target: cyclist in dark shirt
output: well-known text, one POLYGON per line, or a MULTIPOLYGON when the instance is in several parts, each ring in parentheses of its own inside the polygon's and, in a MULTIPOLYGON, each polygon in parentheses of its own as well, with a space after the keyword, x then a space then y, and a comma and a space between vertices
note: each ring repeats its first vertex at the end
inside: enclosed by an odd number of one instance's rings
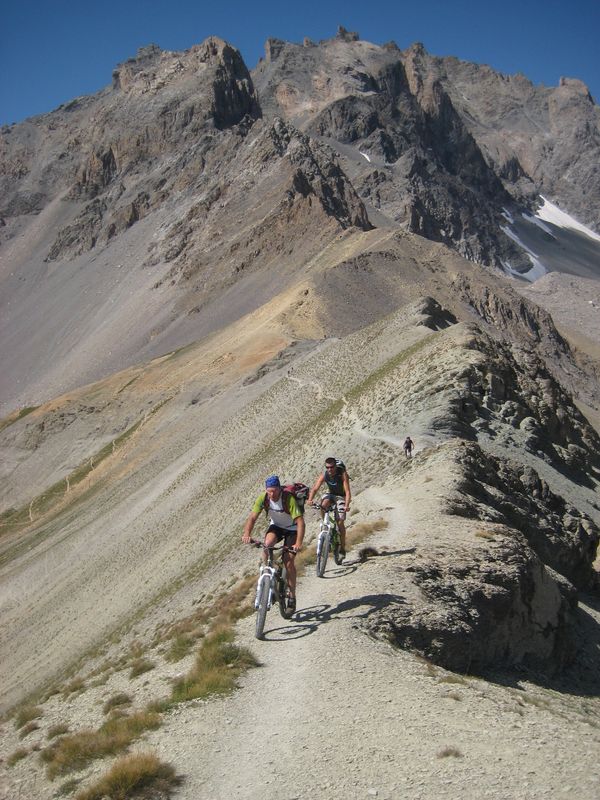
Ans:
POLYGON ((346 536, 345 519, 350 507, 351 494, 348 474, 344 466, 339 464, 334 457, 328 457, 325 462, 325 472, 318 477, 310 491, 306 503, 311 503, 324 482, 327 486, 327 490, 321 499, 321 503, 326 509, 331 504, 335 504, 336 518, 340 535, 341 548, 339 553, 343 558, 346 554, 346 536))

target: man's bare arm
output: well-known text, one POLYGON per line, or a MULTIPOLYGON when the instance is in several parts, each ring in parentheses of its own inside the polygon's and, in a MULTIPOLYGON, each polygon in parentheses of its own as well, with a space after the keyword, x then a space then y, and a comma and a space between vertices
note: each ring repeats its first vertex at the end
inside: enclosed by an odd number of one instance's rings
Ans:
POLYGON ((345 493, 345 498, 346 510, 349 510, 351 498, 351 493, 349 479, 346 471, 343 478, 343 485, 345 493))
POLYGON ((251 534, 259 514, 251 512, 247 519, 244 527, 244 531, 242 539, 242 542, 249 543, 251 538, 251 534))
POLYGON ((295 545, 296 549, 299 550, 301 549, 305 533, 305 522, 303 517, 299 517, 294 520, 297 525, 297 535, 295 545))
POLYGON ((314 496, 321 486, 324 480, 323 475, 320 475, 311 489, 306 502, 310 503, 314 500, 314 496))

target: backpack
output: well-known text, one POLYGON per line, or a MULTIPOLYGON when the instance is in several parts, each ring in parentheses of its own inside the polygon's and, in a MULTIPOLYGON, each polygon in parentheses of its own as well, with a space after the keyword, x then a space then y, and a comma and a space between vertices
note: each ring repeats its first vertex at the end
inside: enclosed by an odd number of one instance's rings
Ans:
MULTIPOLYGON (((282 485, 283 510, 289 514, 289 498, 292 494, 295 497, 299 510, 303 515, 306 499, 310 490, 306 484, 299 482, 282 485)), ((268 517, 269 508, 269 497, 265 492, 265 497, 263 503, 263 507, 268 517)))
POLYGON ((336 459, 337 473, 343 475, 344 471, 348 476, 348 480, 350 480, 351 479, 349 475, 346 467, 344 463, 341 459, 336 459))

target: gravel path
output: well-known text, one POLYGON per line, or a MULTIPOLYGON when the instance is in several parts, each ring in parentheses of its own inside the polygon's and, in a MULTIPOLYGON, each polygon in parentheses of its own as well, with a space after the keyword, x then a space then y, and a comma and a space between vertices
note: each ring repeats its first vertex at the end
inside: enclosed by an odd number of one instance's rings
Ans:
MULTIPOLYGON (((342 567, 329 564, 324 579, 317 579, 313 570, 299 582, 298 611, 290 623, 282 619, 274 608, 268 615, 264 642, 254 640, 254 617, 242 621, 238 628, 238 642, 251 648, 263 665, 244 676, 240 690, 228 697, 176 709, 148 742, 186 778, 176 795, 179 800, 291 800, 295 798, 456 798, 458 793, 467 798, 523 799, 572 797, 575 793, 580 800, 595 800, 600 794, 600 730, 597 718, 589 722, 562 697, 543 689, 533 694, 446 672, 365 636, 356 625, 374 609, 380 592, 396 593, 401 603, 403 586, 379 586, 381 571, 372 561, 361 564, 353 550, 342 567)), ((407 517, 392 499, 373 493, 373 512, 385 510, 391 525, 368 542, 391 551, 389 558, 402 559, 402 550, 413 545, 407 517)))

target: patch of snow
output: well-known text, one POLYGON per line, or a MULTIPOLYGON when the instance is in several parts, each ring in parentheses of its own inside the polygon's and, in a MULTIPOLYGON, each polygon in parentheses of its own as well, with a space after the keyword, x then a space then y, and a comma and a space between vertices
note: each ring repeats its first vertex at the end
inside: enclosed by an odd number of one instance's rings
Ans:
POLYGON ((557 239, 553 234, 550 229, 541 219, 526 212, 523 212, 521 215, 526 221, 537 226, 554 239, 557 239))
POLYGON ((532 256, 528 252, 528 256, 532 262, 532 268, 526 272, 522 273, 517 270, 513 269, 509 262, 503 261, 501 262, 507 274, 526 280, 532 283, 547 274, 547 271, 543 264, 537 259, 532 256))
POLYGON ((529 253, 527 254, 530 259, 532 263, 532 267, 530 270, 523 274, 524 278, 532 283, 547 274, 548 271, 541 261, 529 253))
POLYGON ((370 163, 371 161, 371 159, 369 155, 361 151, 358 152, 370 163))
POLYGON ((525 279, 531 282, 534 282, 549 272, 540 260, 537 254, 529 249, 509 227, 500 227, 504 233, 524 250, 532 263, 532 268, 525 273, 521 273, 513 269, 507 261, 502 263, 508 273, 525 279))
POLYGON ((502 215, 510 224, 514 224, 514 219, 511 214, 507 209, 503 208, 502 211, 502 215))
POLYGON ((541 195, 540 196, 544 204, 537 212, 536 217, 560 227, 576 230, 597 241, 600 241, 600 235, 596 233, 581 223, 576 220, 557 206, 549 201, 541 195))

